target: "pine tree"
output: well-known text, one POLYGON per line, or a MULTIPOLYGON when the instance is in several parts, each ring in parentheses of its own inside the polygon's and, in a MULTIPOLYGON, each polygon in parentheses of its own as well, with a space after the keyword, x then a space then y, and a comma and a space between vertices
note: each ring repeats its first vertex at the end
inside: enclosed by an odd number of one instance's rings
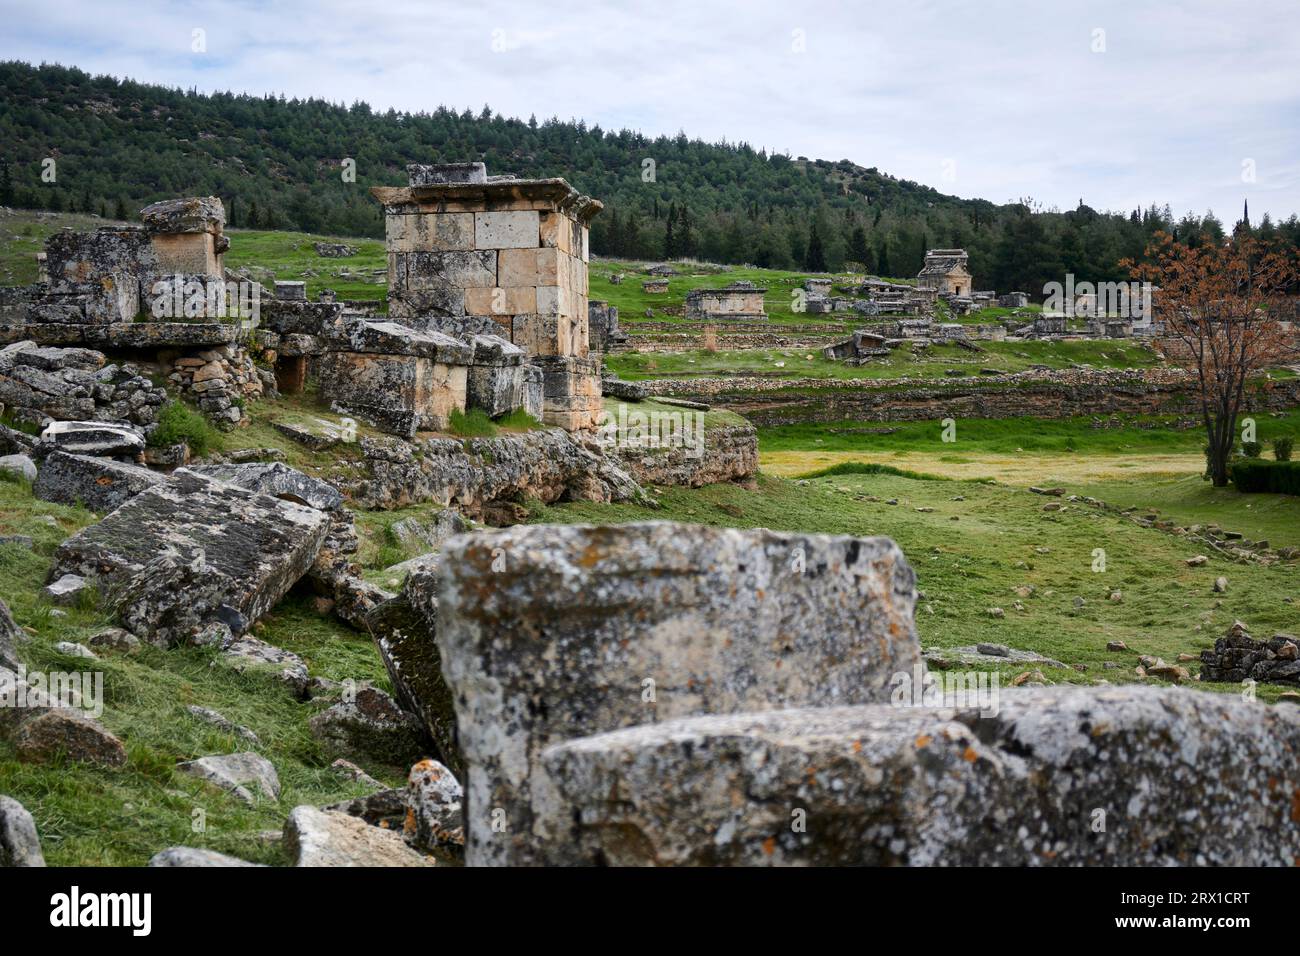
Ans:
POLYGON ((664 258, 670 260, 676 258, 678 253, 677 244, 674 235, 674 231, 675 209, 671 208, 666 225, 664 243, 664 258))
POLYGON ((805 267, 811 272, 823 272, 828 271, 822 241, 815 220, 810 229, 805 267))
POLYGON ((853 230, 849 244, 850 259, 860 263, 866 264, 871 257, 871 253, 868 244, 865 229, 859 225, 853 230))
POLYGON ((12 178, 11 168, 8 160, 4 160, 0 165, 0 204, 7 207, 13 205, 15 196, 12 178))
POLYGON ((878 274, 883 277, 889 278, 891 269, 889 262, 887 241, 882 239, 879 248, 877 263, 878 274))
POLYGON ((126 207, 123 199, 119 197, 116 202, 114 214, 114 219, 121 221, 127 220, 128 216, 126 207))

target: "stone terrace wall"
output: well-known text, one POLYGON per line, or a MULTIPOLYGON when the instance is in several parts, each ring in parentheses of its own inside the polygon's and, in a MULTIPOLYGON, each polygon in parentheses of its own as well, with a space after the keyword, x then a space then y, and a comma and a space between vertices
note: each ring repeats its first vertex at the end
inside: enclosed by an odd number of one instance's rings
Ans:
MULTIPOLYGON (((830 379, 782 379, 750 378, 645 381, 649 395, 666 395, 723 404, 760 426, 802 422, 876 421, 887 422, 931 420, 951 416, 987 418, 1021 417, 1060 418, 1084 415, 1143 414, 1196 414, 1199 407, 1189 379, 1173 370, 1127 371, 1112 373, 1072 371, 1019 373, 1011 375, 958 379, 946 384, 920 387, 906 380, 850 382, 830 379)), ((1278 380, 1252 391, 1247 403, 1251 411, 1285 410, 1300 405, 1300 380, 1278 380)))

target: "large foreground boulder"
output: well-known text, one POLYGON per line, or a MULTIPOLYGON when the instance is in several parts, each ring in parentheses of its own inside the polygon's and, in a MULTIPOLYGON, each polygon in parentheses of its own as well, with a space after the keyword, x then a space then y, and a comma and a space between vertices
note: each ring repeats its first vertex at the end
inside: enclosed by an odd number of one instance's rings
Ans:
POLYGON ((1300 792, 1300 758, 1293 743, 1300 732, 1300 711, 1183 689, 1146 687, 1084 688, 1064 686, 1003 692, 996 716, 952 708, 847 707, 693 718, 622 730, 556 745, 542 759, 566 806, 563 830, 544 836, 536 857, 543 863, 632 865, 876 865, 1047 866, 1292 865, 1300 855, 1300 830, 1294 823, 1300 792))
POLYGON ((330 528, 330 516, 315 509, 251 491, 179 468, 169 479, 137 495, 102 520, 64 541, 57 550, 50 581, 71 573, 93 580, 118 614, 124 627, 143 638, 166 647, 191 639, 207 624, 221 620, 236 637, 271 608, 313 564, 330 528))
POLYGON ((32 816, 19 802, 8 796, 0 795, 0 868, 17 867, 44 867, 45 863, 38 833, 32 816))
POLYGON ((892 676, 919 667, 920 650, 913 626, 915 574, 893 541, 701 527, 656 522, 613 527, 532 526, 455 538, 444 548, 437 637, 444 673, 454 695, 460 748, 468 766, 468 864, 539 862, 538 850, 567 832, 568 812, 540 760, 542 749, 564 740, 675 717, 888 701, 892 676))
POLYGON ((33 494, 42 500, 71 505, 81 504, 99 514, 113 511, 135 495, 164 481, 164 477, 146 468, 105 458, 55 451, 46 457, 33 488, 33 494))

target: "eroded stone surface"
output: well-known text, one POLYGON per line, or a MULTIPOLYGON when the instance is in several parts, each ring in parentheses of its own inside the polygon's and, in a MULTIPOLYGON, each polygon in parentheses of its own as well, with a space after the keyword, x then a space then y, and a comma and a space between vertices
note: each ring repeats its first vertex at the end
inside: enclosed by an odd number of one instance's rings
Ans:
POLYGON ((32 816, 18 801, 8 796, 0 795, 0 868, 17 867, 45 867, 45 862, 38 833, 32 816))
POLYGON ((147 867, 244 867, 263 866, 263 864, 256 864, 208 849, 178 846, 166 849, 154 855, 148 862, 147 867))
POLYGON ((492 831, 490 815, 471 813, 467 859, 470 864, 532 862, 536 847, 551 838, 567 812, 539 760, 541 749, 565 739, 681 716, 802 706, 865 703, 889 699, 891 677, 919 665, 920 651, 913 627, 915 574, 892 541, 700 527, 657 522, 614 527, 534 526, 456 537, 444 549, 436 622, 418 641, 436 639, 447 684, 454 693, 460 747, 468 766, 468 806, 502 808, 509 822, 504 833, 492 831))
POLYGON ((91 510, 100 513, 111 512, 137 494, 164 481, 164 477, 146 468, 99 457, 55 451, 45 458, 33 489, 35 496, 43 500, 72 505, 80 503, 91 510))
POLYGON ((207 782, 232 794, 246 804, 254 805, 259 797, 278 802, 280 791, 280 784, 275 767, 269 760, 253 752, 241 752, 227 755, 212 755, 179 764, 177 769, 207 782))
POLYGON ((1043 866, 1292 865, 1300 849, 1300 831, 1293 823, 1300 764, 1293 742, 1300 729, 1300 713, 1225 696, 1149 687, 1079 688, 1062 686, 1003 692, 996 717, 956 709, 901 709, 883 705, 692 718, 598 735, 555 746, 542 758, 558 790, 571 807, 565 826, 539 848, 540 862, 627 865, 998 865, 1043 866), (791 826, 801 811, 804 830, 791 826))
POLYGON ((330 516, 318 510, 260 494, 180 468, 166 481, 138 494, 108 516, 63 542, 56 552, 52 580, 66 573, 80 574, 97 583, 101 593, 110 597, 125 627, 144 638, 167 645, 192 638, 206 623, 221 619, 237 635, 271 608, 314 562, 329 530, 330 516))
POLYGON ((411 849, 397 832, 376 826, 342 812, 321 810, 310 806, 299 806, 292 811, 285 826, 283 842, 286 851, 296 867, 343 867, 376 866, 418 867, 436 865, 434 860, 411 849))

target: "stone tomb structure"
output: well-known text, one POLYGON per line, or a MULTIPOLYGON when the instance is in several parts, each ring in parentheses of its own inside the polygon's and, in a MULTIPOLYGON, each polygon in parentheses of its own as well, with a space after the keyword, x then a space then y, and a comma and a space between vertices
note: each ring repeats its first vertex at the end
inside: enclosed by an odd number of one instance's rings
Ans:
POLYGON ((757 287, 751 282, 738 280, 725 287, 713 289, 701 288, 688 292, 685 302, 685 316, 689 319, 729 320, 738 321, 767 321, 764 298, 768 289, 757 287))
POLYGON ((968 269, 968 253, 963 249, 933 249, 927 251, 923 267, 917 277, 917 287, 924 289, 930 289, 942 295, 967 296, 972 295, 972 277, 968 269))
MULTIPOLYGON (((420 331, 456 336, 495 335, 521 350, 544 374, 542 421, 572 430, 594 427, 602 409, 598 363, 589 353, 588 314, 588 221, 603 208, 600 202, 580 194, 562 179, 528 180, 488 175, 483 163, 408 166, 409 186, 372 188, 372 193, 383 205, 386 218, 389 314, 395 321, 420 331)), ((372 379, 375 387, 386 387, 384 375, 372 379)))

